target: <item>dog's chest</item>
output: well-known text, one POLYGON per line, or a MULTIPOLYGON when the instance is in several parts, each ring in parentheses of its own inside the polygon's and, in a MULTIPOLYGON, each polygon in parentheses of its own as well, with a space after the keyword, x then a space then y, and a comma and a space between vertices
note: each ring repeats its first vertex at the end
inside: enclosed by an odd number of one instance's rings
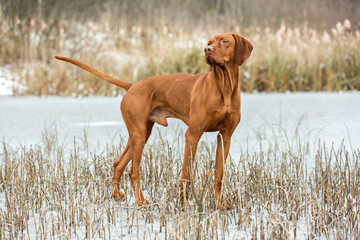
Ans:
POLYGON ((221 106, 218 109, 214 110, 212 114, 211 115, 219 121, 221 121, 228 116, 234 112, 234 110, 230 104, 225 104, 221 106))
POLYGON ((221 121, 228 116, 235 112, 237 112, 237 109, 240 109, 240 98, 237 97, 231 98, 231 96, 223 96, 220 98, 212 100, 214 101, 209 101, 208 109, 208 117, 214 118, 218 120, 219 121, 221 121))
POLYGON ((223 105, 218 108, 207 112, 207 118, 204 122, 208 123, 208 126, 206 126, 207 131, 220 131, 227 127, 228 123, 232 120, 230 119, 237 119, 234 117, 239 114, 240 110, 238 111, 231 106, 229 105, 223 105))

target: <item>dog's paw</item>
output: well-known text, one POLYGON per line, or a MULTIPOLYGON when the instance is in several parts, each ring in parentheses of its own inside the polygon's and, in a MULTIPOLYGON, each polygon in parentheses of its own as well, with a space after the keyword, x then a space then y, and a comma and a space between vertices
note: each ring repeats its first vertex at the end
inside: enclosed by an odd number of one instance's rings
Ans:
POLYGON ((124 193, 120 191, 115 188, 114 187, 112 194, 112 198, 113 196, 114 200, 119 201, 123 201, 125 199, 125 195, 124 193))
POLYGON ((145 199, 143 199, 140 201, 138 201, 138 205, 139 207, 144 206, 145 206, 149 205, 149 200, 148 200, 144 198, 145 199))
POLYGON ((228 200, 224 199, 221 201, 216 201, 216 208, 218 209, 229 210, 232 208, 230 202, 228 200))

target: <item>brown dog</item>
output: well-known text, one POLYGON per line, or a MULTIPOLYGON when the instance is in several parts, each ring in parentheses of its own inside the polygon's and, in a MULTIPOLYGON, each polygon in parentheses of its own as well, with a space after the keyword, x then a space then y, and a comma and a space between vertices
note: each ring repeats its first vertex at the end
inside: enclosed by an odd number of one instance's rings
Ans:
MULTIPOLYGON (((54 56, 55 58, 69 62, 78 66, 109 82, 127 90, 121 103, 121 112, 129 133, 129 139, 126 147, 118 159, 114 163, 113 188, 112 192, 115 199, 122 200, 126 195, 119 190, 119 182, 122 174, 129 161, 132 160, 132 166, 129 173, 138 206, 148 203, 140 190, 140 165, 143 148, 151 133, 154 123, 167 126, 167 118, 171 117, 181 119, 188 127, 186 134, 186 143, 180 185, 181 199, 184 203, 187 194, 185 190, 191 180, 191 171, 189 162, 195 158, 198 142, 204 132, 218 131, 214 180, 215 202, 219 206, 221 191, 224 164, 229 152, 231 137, 240 120, 240 93, 238 80, 239 74, 238 68, 251 54, 253 47, 249 41, 236 34, 221 34, 211 38, 205 50, 205 58, 211 69, 209 73, 189 74, 176 74, 156 76, 145 79, 133 84, 114 78, 85 64, 70 58, 54 56)), ((229 204, 224 200, 225 207, 230 208, 229 204)))

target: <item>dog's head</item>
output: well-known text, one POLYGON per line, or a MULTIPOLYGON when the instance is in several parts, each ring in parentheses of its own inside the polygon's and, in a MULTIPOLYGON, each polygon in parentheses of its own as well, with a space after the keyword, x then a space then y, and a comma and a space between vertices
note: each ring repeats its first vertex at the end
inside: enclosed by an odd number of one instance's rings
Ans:
POLYGON ((208 46, 204 48, 205 53, 205 57, 207 64, 212 65, 216 65, 223 66, 228 63, 234 63, 239 66, 243 64, 246 59, 249 58, 253 48, 252 44, 246 39, 237 34, 224 33, 226 34, 215 35, 208 41, 208 46))

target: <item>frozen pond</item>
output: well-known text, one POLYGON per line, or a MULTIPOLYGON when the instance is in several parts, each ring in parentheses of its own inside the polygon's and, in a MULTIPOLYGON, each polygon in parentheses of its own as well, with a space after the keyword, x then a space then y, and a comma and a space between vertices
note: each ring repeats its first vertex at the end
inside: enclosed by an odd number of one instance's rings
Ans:
MULTIPOLYGON (((337 149, 343 142, 349 150, 360 148, 360 92, 342 92, 338 93, 308 93, 242 94, 242 119, 233 136, 230 154, 236 160, 243 151, 258 152, 260 147, 264 148, 276 144, 283 147, 294 147, 297 142, 309 143, 310 150, 314 150, 320 140, 329 146, 333 144, 337 149)), ((121 97, 99 97, 77 98, 46 97, 42 98, 34 97, 21 97, 17 98, 5 97, 0 97, 1 114, 0 119, 0 137, 13 147, 35 145, 41 143, 42 135, 46 129, 57 132, 61 144, 71 144, 75 136, 81 142, 86 134, 90 150, 101 151, 106 144, 117 144, 121 138, 127 139, 127 130, 122 120, 119 108, 121 97)), ((167 128, 155 124, 153 135, 160 134, 170 142, 180 133, 183 141, 186 126, 179 120, 171 119, 167 128)), ((207 133, 202 137, 202 141, 214 144, 216 140, 216 133, 207 133)), ((153 141, 154 136, 148 140, 153 141)))
MULTIPOLYGON (((332 146, 336 149, 344 145, 349 150, 360 149, 360 92, 347 92, 345 93, 308 93, 276 94, 242 94, 242 119, 233 136, 230 154, 234 161, 239 161, 241 153, 248 152, 257 155, 268 148, 280 150, 280 154, 289 150, 296 155, 299 146, 309 150, 304 156, 308 169, 312 172, 314 164, 314 156, 319 144, 325 144, 328 150, 332 146)), ((88 142, 90 151, 101 153, 107 144, 117 145, 122 139, 127 139, 127 131, 120 114, 119 108, 121 97, 114 98, 106 97, 72 98, 50 97, 43 98, 33 97, 22 97, 18 98, 0 97, 1 114, 0 119, 0 137, 13 148, 36 146, 42 144, 42 139, 45 132, 57 135, 59 144, 69 148, 73 147, 74 137, 79 145, 84 141, 88 142)), ((80 197, 75 201, 83 201, 91 207, 99 211, 99 216, 106 216, 104 206, 110 208, 114 207, 120 211, 120 215, 116 215, 116 224, 104 221, 111 236, 121 236, 125 239, 133 239, 138 238, 136 230, 128 231, 129 227, 125 227, 131 216, 138 213, 137 208, 129 207, 135 201, 133 195, 130 195, 130 205, 107 200, 105 195, 104 205, 98 205, 80 197)), ((178 120, 173 119, 169 121, 169 127, 155 126, 150 142, 155 142, 159 140, 158 134, 168 142, 169 146, 182 152, 184 147, 184 134, 186 130, 186 126, 178 120)), ((149 224, 141 217, 136 216, 136 221, 140 221, 139 228, 142 233, 149 232, 149 236, 166 236, 166 232, 157 232, 161 225, 159 218, 160 214, 154 209, 150 211, 154 218, 154 224, 149 224)), ((226 239, 237 239, 242 236, 246 239, 250 239, 252 228, 239 228, 235 222, 236 218, 230 217, 235 221, 230 223, 227 229, 220 231, 228 231, 226 239)), ((28 221, 28 233, 30 239, 38 237, 36 222, 40 222, 40 215, 31 209, 28 221)), ((298 227, 298 239, 306 239, 310 225, 304 217, 299 217, 298 227)), ((201 140, 207 143, 213 151, 217 133, 206 133, 201 140)), ((77 225, 78 232, 71 236, 75 239, 85 239, 85 225, 77 225)), ((58 210, 54 211, 45 207, 40 212, 50 219, 50 216, 60 216, 58 210)), ((0 210, 7 211, 4 191, 0 195, 0 210)), ((176 223, 172 226, 171 220, 166 231, 172 231, 176 223)), ((253 221, 257 224, 256 220, 259 216, 252 212, 253 221)), ((265 214, 265 219, 275 220, 263 210, 265 214)), ((99 222, 94 213, 93 223, 99 222)), ((48 220, 49 228, 52 222, 48 220)))

